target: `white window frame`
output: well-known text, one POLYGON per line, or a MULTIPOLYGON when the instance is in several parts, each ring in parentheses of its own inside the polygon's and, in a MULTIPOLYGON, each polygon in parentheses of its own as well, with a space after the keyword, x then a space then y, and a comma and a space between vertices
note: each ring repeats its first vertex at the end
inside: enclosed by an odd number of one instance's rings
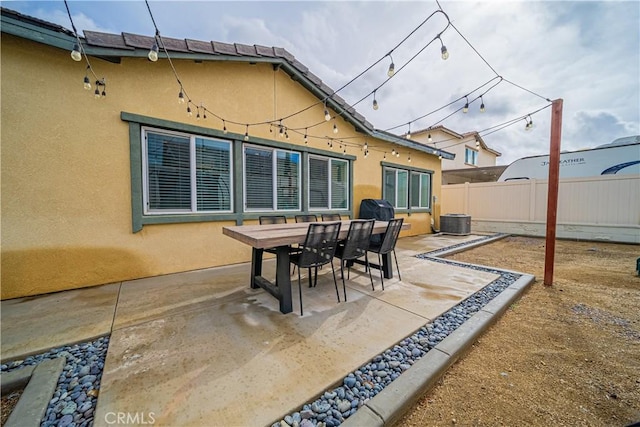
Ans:
POLYGON ((143 211, 144 215, 163 215, 186 214, 213 213, 228 213, 233 212, 234 202, 234 184, 233 179, 234 175, 233 152, 233 147, 230 141, 228 141, 208 136, 191 134, 143 126, 141 129, 143 198, 143 211), (191 205, 190 209, 173 209, 153 210, 149 208, 149 183, 148 174, 149 170, 148 159, 148 154, 147 133, 163 134, 173 136, 189 139, 190 188, 191 196, 191 205), (198 138, 205 139, 228 144, 229 148, 229 187, 230 209, 226 210, 198 210, 197 205, 198 201, 197 194, 196 139, 198 138))
POLYGON ((302 164, 302 153, 298 151, 252 144, 243 144, 242 154, 243 170, 243 212, 300 212, 302 203, 301 199, 302 193, 302 172, 301 168, 302 164), (277 193, 278 188, 277 183, 277 173, 273 173, 272 178, 272 209, 256 208, 247 208, 247 193, 246 189, 247 181, 246 149, 251 148, 259 150, 270 151, 274 154, 272 157, 272 171, 277 171, 277 152, 292 153, 297 154, 299 158, 298 165, 297 178, 298 198, 297 203, 298 207, 294 209, 277 209, 278 200, 277 193))
POLYGON ((385 166, 383 169, 383 199, 388 200, 386 192, 386 171, 395 171, 395 176, 394 199, 392 203, 391 203, 395 209, 408 209, 410 204, 410 170, 400 168, 385 166), (407 173, 407 191, 405 196, 406 198, 406 206, 400 207, 398 205, 398 173, 407 173))
POLYGON ((478 164, 478 158, 479 154, 478 150, 474 149, 470 147, 466 146, 465 149, 465 163, 471 165, 477 166, 478 164), (469 157, 471 157, 471 162, 468 161, 469 157))
POLYGON ((307 181, 309 184, 307 190, 307 199, 308 209, 311 211, 348 211, 350 202, 349 202, 351 194, 350 169, 350 163, 348 160, 313 154, 309 154, 307 162, 307 181), (328 167, 328 175, 327 173, 328 180, 327 184, 328 192, 328 207, 311 207, 311 170, 310 163, 311 159, 315 159, 326 160, 328 167), (333 199, 333 195, 332 166, 334 161, 346 164, 346 180, 345 185, 347 190, 346 197, 346 207, 333 207, 332 203, 333 199))
POLYGON ((410 171, 409 194, 409 204, 411 209, 431 209, 432 186, 432 182, 433 174, 419 171, 412 170, 414 171, 410 171), (419 188, 418 201, 421 202, 424 189, 422 183, 422 177, 427 175, 428 179, 428 187, 427 191, 429 196, 427 199, 427 206, 414 206, 412 202, 412 197, 413 180, 415 179, 414 174, 418 176, 419 188))

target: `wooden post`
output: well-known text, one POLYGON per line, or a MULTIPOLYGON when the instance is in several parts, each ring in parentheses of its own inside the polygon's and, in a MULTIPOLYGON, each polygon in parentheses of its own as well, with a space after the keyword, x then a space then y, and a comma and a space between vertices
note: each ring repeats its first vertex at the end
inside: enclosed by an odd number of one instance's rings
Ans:
POLYGON ((553 279, 555 251, 557 213, 559 177, 561 135, 562 119, 563 99, 557 99, 552 102, 549 168, 547 209, 545 259, 544 284, 550 287, 553 283, 553 279))

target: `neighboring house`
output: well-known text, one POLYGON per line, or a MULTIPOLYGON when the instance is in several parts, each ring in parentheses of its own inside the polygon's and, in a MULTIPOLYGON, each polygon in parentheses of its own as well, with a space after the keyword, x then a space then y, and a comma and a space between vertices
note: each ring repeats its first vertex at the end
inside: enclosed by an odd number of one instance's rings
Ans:
POLYGON ((469 182, 479 182, 496 181, 506 166, 496 166, 496 159, 502 154, 488 147, 480 135, 476 132, 458 133, 440 125, 411 133, 411 139, 432 147, 445 150, 456 155, 454 159, 443 159, 442 163, 443 177, 443 184, 449 184, 469 182))
POLYGON ((258 215, 332 212, 357 219, 361 199, 389 199, 412 228, 403 235, 430 233, 433 197, 441 195, 441 159, 453 159, 453 154, 378 130, 283 48, 163 38, 186 93, 193 103, 178 104, 179 85, 163 52, 156 64, 146 59, 155 37, 85 31, 81 41, 101 84, 96 84, 84 61, 76 62, 69 55, 77 39, 68 29, 2 8, 2 99, 1 110, 2 196, 1 297, 5 299, 250 261, 251 248, 222 234, 222 226, 257 222, 258 215), (91 90, 82 89, 85 75, 90 78, 91 90), (324 120, 325 109, 332 120, 324 120))

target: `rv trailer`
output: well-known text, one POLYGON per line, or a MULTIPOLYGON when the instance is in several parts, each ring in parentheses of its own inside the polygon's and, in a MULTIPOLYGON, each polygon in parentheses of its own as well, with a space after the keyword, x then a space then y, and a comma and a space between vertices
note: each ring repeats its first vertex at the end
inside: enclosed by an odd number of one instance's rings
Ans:
MULTIPOLYGON (((640 136, 634 136, 617 139, 610 143, 591 149, 560 153, 560 178, 568 178, 587 177, 605 175, 625 175, 640 174, 640 136)), ((549 155, 538 155, 519 159, 510 164, 498 178, 498 182, 528 179, 544 179, 548 178, 549 155)))

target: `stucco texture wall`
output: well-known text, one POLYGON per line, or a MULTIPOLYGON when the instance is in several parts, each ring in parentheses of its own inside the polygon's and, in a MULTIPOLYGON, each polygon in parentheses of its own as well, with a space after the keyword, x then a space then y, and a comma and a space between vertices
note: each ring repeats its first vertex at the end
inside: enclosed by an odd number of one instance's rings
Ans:
MULTIPOLYGON (((2 38, 1 173, 1 298, 5 299, 109 283, 138 278, 250 261, 251 248, 222 234, 222 227, 236 222, 212 222, 147 225, 138 233, 132 233, 129 125, 119 117, 122 111, 156 118, 220 129, 223 123, 212 118, 200 122, 186 116, 186 106, 176 103, 179 87, 166 61, 150 62, 145 59, 123 58, 120 65, 92 58, 92 65, 99 78, 106 77, 106 98, 97 99, 82 87, 86 64, 72 61, 66 51, 3 34, 2 38)), ((208 109, 238 122, 257 122, 284 116, 317 102, 316 98, 282 71, 274 71, 270 64, 179 61, 174 62, 188 95, 196 102, 205 102, 208 109)), ((361 150, 350 148, 347 153, 359 156, 354 163, 354 214, 362 198, 381 198, 383 151, 391 152, 392 145, 369 139, 369 144, 379 147, 364 160, 361 150)), ((434 195, 440 195, 440 163, 436 156, 413 152, 413 165, 434 171, 434 195)), ((321 104, 287 121, 286 126, 296 127, 318 122, 324 112, 321 104)), ((430 215, 414 214, 406 220, 413 226, 408 234, 429 233, 430 215)), ((341 137, 360 136, 349 123, 337 120, 341 137)), ((250 128, 251 135, 273 138, 268 126, 250 128)), ((313 130, 314 135, 331 135, 332 122, 313 130)), ((327 149, 326 142, 312 139, 308 145, 327 149)), ((229 131, 244 134, 244 127, 227 124, 229 131)), ((301 136, 293 135, 288 143, 303 144, 301 136)), ((407 164, 405 155, 397 163, 407 164)))

